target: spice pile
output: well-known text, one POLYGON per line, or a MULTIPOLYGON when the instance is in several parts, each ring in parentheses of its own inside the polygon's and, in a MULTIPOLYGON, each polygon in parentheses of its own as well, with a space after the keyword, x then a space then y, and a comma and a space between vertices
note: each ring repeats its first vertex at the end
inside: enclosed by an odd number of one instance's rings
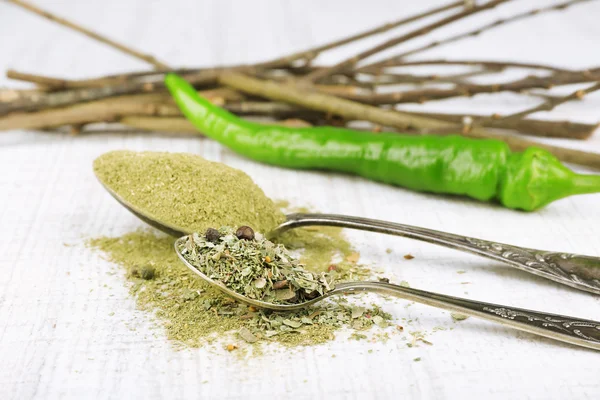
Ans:
POLYGON ((209 161, 193 154, 179 153, 113 151, 98 157, 94 163, 94 172, 101 182, 134 207, 156 220, 165 222, 185 232, 202 232, 211 227, 248 225, 261 232, 267 232, 285 219, 284 215, 246 173, 221 163, 209 161))
POLYGON ((281 244, 276 245, 253 231, 249 226, 243 226, 236 231, 226 227, 219 229, 209 228, 204 235, 194 234, 188 236, 187 240, 179 244, 179 249, 183 257, 192 265, 209 278, 223 284, 234 291, 251 299, 278 304, 302 303, 323 294, 331 289, 332 279, 325 273, 315 274, 305 269, 281 244))
MULTIPOLYGON (((146 231, 138 231, 114 238, 96 238, 88 242, 91 247, 105 253, 109 260, 126 268, 128 272, 126 277, 132 283, 130 291, 136 298, 139 309, 154 312, 158 321, 165 329, 168 338, 189 347, 198 347, 226 337, 226 333, 236 333, 239 338, 248 343, 271 341, 290 346, 321 344, 334 338, 334 333, 341 328, 353 329, 360 333, 376 325, 385 329, 390 323, 392 317, 376 306, 366 307, 353 306, 343 299, 327 300, 316 305, 299 311, 283 313, 260 310, 235 302, 197 277, 181 263, 173 249, 174 238, 146 231), (153 277, 145 280, 138 272, 145 268, 153 269, 153 277)), ((336 265, 337 276, 342 280, 349 275, 356 279, 356 270, 361 268, 355 264, 345 261, 336 265)), ((313 232, 315 236, 328 235, 317 231, 306 231, 303 236, 309 236, 313 232)), ((324 256, 336 249, 325 248, 324 256)), ((233 336, 227 343, 237 340, 233 336)))
MULTIPOLYGON (((247 175, 233 168, 188 154, 117 151, 100 156, 94 163, 95 173, 103 183, 124 199, 145 213, 188 232, 204 232, 204 237, 195 234, 189 260, 201 268, 207 265, 198 257, 210 258, 210 269, 220 281, 226 280, 219 267, 228 268, 226 250, 231 254, 242 252, 250 265, 267 263, 264 288, 258 276, 250 281, 255 285, 250 286, 242 279, 233 286, 236 291, 258 298, 265 294, 259 289, 273 289, 276 282, 287 281, 295 289, 302 289, 300 300, 324 291, 328 284, 322 278, 326 276, 337 281, 366 279, 371 272, 357 264, 358 255, 343 237, 339 227, 314 227, 294 229, 277 238, 277 244, 272 244, 259 237, 257 241, 250 240, 256 235, 247 226, 237 232, 224 229, 218 231, 209 227, 228 225, 237 226, 254 224, 261 233, 271 229, 285 217, 279 208, 290 207, 285 203, 275 205, 247 175), (300 261, 308 271, 301 269, 292 256, 283 250, 283 246, 300 253, 300 261), (269 270, 277 281, 269 282, 269 270), (286 279, 277 278, 281 272, 286 279)), ((291 346, 323 343, 334 338, 334 332, 344 327, 361 332, 376 325, 382 329, 389 325, 391 316, 375 306, 367 308, 353 306, 345 299, 329 299, 314 306, 296 312, 282 313, 260 310, 236 302, 201 280, 180 261, 173 248, 175 238, 147 231, 138 231, 114 238, 97 238, 88 241, 89 246, 104 253, 109 260, 126 268, 128 280, 132 283, 131 290, 140 309, 154 312, 170 339, 189 346, 200 346, 219 338, 229 337, 225 333, 237 333, 238 338, 249 343, 272 341, 291 346)), ((250 268, 248 277, 258 272, 250 268)), ((358 333, 355 338, 364 338, 364 333, 358 333)))

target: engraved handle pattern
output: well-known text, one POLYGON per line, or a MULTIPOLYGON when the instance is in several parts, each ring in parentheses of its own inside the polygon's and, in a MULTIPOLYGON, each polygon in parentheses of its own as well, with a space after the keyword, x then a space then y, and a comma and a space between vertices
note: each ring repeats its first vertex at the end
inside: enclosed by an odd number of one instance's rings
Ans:
POLYGON ((378 282, 351 282, 338 284, 332 292, 326 293, 324 297, 337 294, 344 294, 363 291, 392 295, 409 300, 478 318, 484 319, 523 331, 584 347, 600 350, 600 322, 591 320, 519 308, 506 305, 495 304, 430 292, 414 288, 403 287, 393 284, 378 282))
POLYGON ((488 253, 488 257, 503 261, 519 269, 577 288, 600 294, 600 260, 594 257, 584 256, 569 253, 553 252, 524 248, 474 238, 464 237, 466 242, 488 253))
POLYGON ((526 322, 530 325, 545 329, 552 329, 564 334, 576 336, 589 341, 600 343, 600 324, 593 321, 572 319, 571 317, 548 315, 530 311, 519 310, 514 310, 504 307, 484 307, 483 310, 491 313, 506 319, 516 321, 520 320, 526 322))
POLYGON ((377 220, 340 215, 326 214, 292 214, 287 216, 287 220, 274 230, 272 234, 276 235, 290 229, 303 226, 318 225, 335 226, 381 233, 405 237, 419 240, 467 252, 499 261, 525 271, 575 288, 600 295, 600 258, 588 256, 531 249, 504 244, 413 226, 377 220))

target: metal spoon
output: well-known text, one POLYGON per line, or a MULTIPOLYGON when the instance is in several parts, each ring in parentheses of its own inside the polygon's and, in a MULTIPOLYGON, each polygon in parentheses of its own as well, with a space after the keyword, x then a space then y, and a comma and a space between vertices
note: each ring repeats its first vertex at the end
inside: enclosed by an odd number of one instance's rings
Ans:
POLYGON ((186 260, 180 250, 181 246, 188 236, 184 236, 175 241, 175 249, 180 259, 190 270, 210 284, 216 287, 226 294, 239 301, 256 307, 278 311, 294 311, 310 306, 331 296, 337 296, 360 292, 370 292, 393 295, 397 297, 474 317, 483 319, 541 336, 576 345, 593 349, 600 350, 600 322, 559 315, 495 304, 476 301, 380 282, 350 282, 336 284, 334 289, 314 299, 298 304, 275 304, 249 298, 232 290, 219 281, 214 281, 196 268, 186 260))
MULTIPOLYGON (((294 228, 313 225, 342 227, 381 233, 411 238, 455 249, 499 261, 521 270, 591 293, 600 294, 600 258, 582 255, 545 251, 492 242, 480 239, 413 226, 377 220, 349 216, 326 214, 293 214, 287 215, 288 219, 266 236, 272 237, 294 228)), ((190 233, 181 227, 175 226, 164 221, 159 221, 146 214, 124 199, 99 179, 104 188, 120 203, 138 217, 150 225, 164 232, 177 237, 190 233)))

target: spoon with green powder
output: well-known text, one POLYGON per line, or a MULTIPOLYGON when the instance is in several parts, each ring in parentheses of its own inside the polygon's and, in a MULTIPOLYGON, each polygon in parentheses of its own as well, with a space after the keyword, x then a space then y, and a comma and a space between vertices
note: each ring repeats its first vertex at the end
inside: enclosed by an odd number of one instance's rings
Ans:
POLYGON ((191 154, 180 153, 113 151, 98 157, 94 163, 94 172, 103 186, 116 200, 142 220, 160 230, 177 237, 195 232, 202 232, 211 227, 247 225, 273 238, 290 229, 307 226, 332 226, 362 230, 411 238, 459 250, 502 262, 518 269, 585 291, 600 294, 600 258, 589 256, 546 251, 520 247, 413 226, 357 217, 328 214, 296 214, 284 215, 246 173, 217 162, 212 162, 191 154))
POLYGON ((349 282, 337 283, 325 274, 317 275, 303 268, 282 245, 276 245, 263 237, 256 235, 250 227, 245 226, 235 230, 224 227, 218 230, 210 227, 204 234, 195 233, 181 237, 175 243, 175 250, 183 263, 198 276, 233 298, 254 307, 279 311, 296 311, 314 304, 332 296, 344 296, 352 293, 367 292, 386 294, 466 315, 487 320, 527 332, 584 347, 600 350, 600 322, 459 298, 383 282, 349 282))

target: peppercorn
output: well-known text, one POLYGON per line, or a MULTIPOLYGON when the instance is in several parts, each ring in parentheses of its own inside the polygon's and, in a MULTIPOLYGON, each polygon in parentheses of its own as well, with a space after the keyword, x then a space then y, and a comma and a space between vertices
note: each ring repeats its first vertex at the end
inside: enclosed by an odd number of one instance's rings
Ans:
POLYGON ((141 270, 140 275, 142 279, 149 280, 153 279, 155 275, 155 269, 156 268, 147 266, 148 267, 143 267, 141 270))
POLYGON ((254 240, 255 235, 253 229, 248 226, 242 226, 237 229, 236 234, 237 238, 241 240, 254 240))
POLYGON ((276 290, 284 288, 288 286, 288 281, 286 280, 281 280, 273 283, 273 290, 276 290))
POLYGON ((221 236, 220 232, 216 229, 212 228, 208 228, 205 233, 205 237, 207 241, 214 243, 218 242, 221 236))

